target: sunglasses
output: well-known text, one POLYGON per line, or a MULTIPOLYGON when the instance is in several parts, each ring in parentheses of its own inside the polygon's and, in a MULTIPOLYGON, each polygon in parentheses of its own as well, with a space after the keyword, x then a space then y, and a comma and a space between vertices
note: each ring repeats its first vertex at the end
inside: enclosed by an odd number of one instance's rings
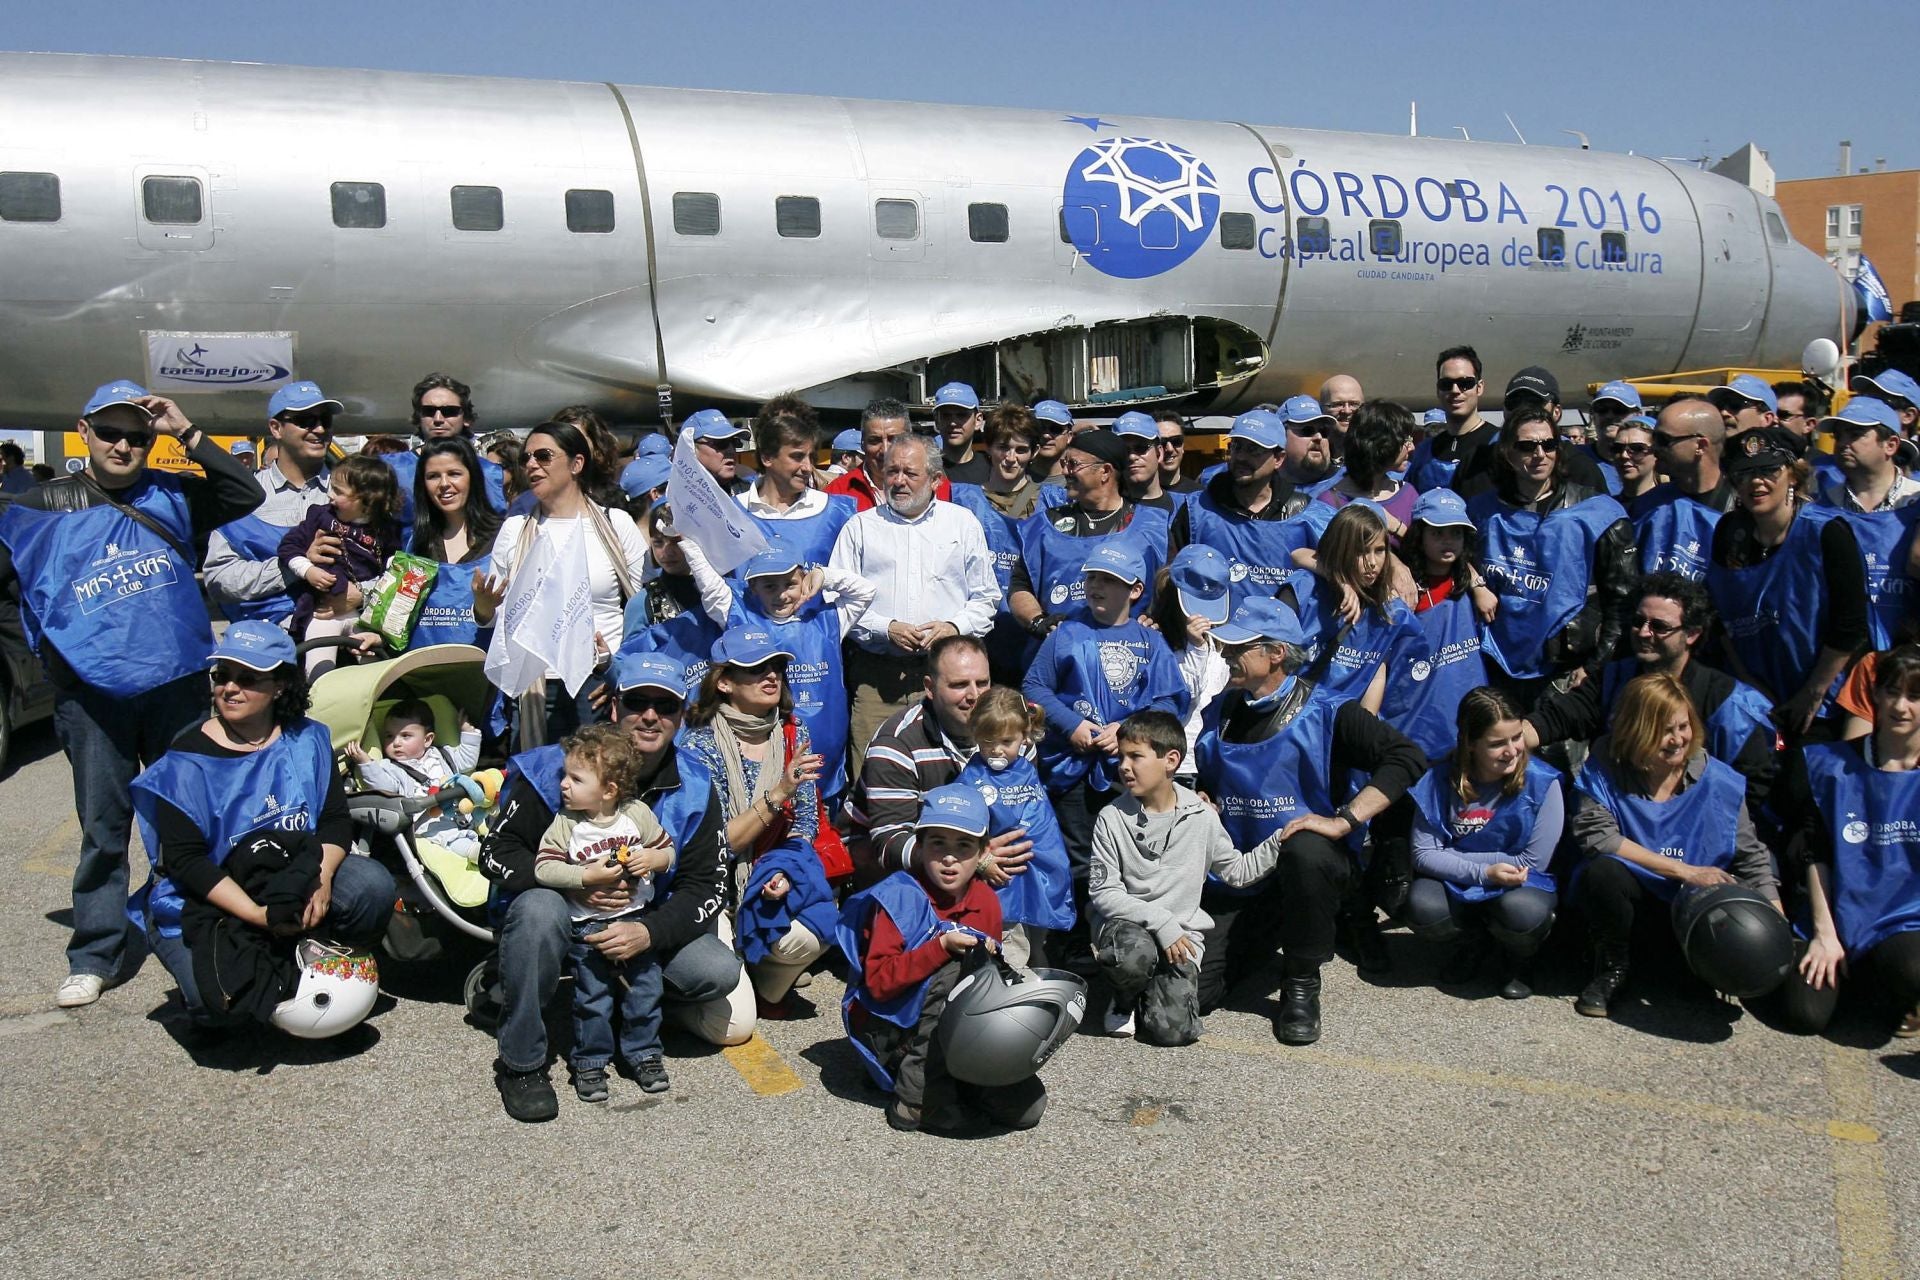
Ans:
POLYGON ((1643 615, 1637 615, 1631 621, 1629 627, 1630 632, 1648 631, 1656 638, 1664 638, 1681 629, 1684 624, 1668 624, 1654 620, 1643 615))
POLYGON ((271 680, 273 676, 269 673, 256 671, 248 668, 217 665, 208 670, 210 684, 216 688, 226 684, 232 684, 244 689, 254 689, 271 680))
POLYGON ((1529 456, 1536 453, 1551 455, 1557 453, 1562 442, 1556 437, 1537 440, 1515 440, 1509 446, 1512 452, 1522 456, 1529 456))
POLYGON ((418 409, 417 416, 422 419, 431 418, 454 418, 466 416, 466 409, 460 406, 422 406, 418 409))
POLYGON ((1633 457, 1639 457, 1650 456, 1654 451, 1652 445, 1635 442, 1615 445, 1616 456, 1633 457))
POLYGON ((1658 450, 1669 451, 1676 449, 1689 441, 1701 438, 1696 434, 1674 436, 1655 431, 1652 435, 1653 447, 1658 450))
POLYGON ((740 678, 746 681, 756 681, 764 678, 769 674, 783 674, 788 660, 783 657, 775 657, 750 666, 735 664, 727 664, 733 671, 738 673, 740 678))
POLYGON ((1466 391, 1480 385, 1481 379, 1477 377, 1461 377, 1459 378, 1439 378, 1436 383, 1439 390, 1446 391, 1466 391))
POLYGON ((565 456, 563 452, 558 450, 542 448, 530 451, 525 455, 526 459, 534 462, 543 468, 550 466, 557 460, 565 456))
POLYGON ((88 425, 92 435, 103 443, 110 445, 124 442, 134 449, 150 448, 155 438, 155 432, 150 429, 124 429, 90 421, 88 425))
POLYGON ((311 413, 281 415, 279 422, 303 431, 314 431, 331 432, 331 418, 326 415, 311 413))
POLYGON ((1297 424, 1288 423, 1285 428, 1289 434, 1310 438, 1323 437, 1327 432, 1327 425, 1321 421, 1316 420, 1297 424))
POLYGON ((1073 429, 1072 424, 1061 424, 1043 420, 1039 424, 1041 432, 1048 437, 1071 433, 1073 429))
POLYGON ((649 710, 663 718, 677 714, 684 709, 684 701, 665 694, 650 695, 638 692, 623 693, 620 698, 620 704, 623 710, 631 714, 641 714, 649 710))
POLYGON ((1129 452, 1135 456, 1142 456, 1157 452, 1161 447, 1158 440, 1133 440, 1128 443, 1129 452))
POLYGON ((1169 452, 1176 452, 1184 450, 1187 446, 1183 437, 1176 436, 1174 437, 1162 437, 1158 442, 1160 448, 1169 452))

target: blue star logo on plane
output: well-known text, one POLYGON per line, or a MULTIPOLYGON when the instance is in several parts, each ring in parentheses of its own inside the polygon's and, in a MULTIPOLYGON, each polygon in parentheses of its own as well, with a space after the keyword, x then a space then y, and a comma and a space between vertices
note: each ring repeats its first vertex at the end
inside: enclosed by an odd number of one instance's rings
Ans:
POLYGON ((1108 127, 1108 123, 1097 116, 1086 116, 1070 115, 1064 118, 1063 122, 1082 125, 1095 132, 1103 128, 1108 127))
POLYGON ((1221 203, 1218 185, 1209 167, 1192 153, 1176 145, 1140 136, 1101 140, 1082 150, 1069 166, 1061 200, 1069 238, 1090 265, 1105 274, 1124 279, 1148 278, 1173 269, 1191 257, 1206 241, 1218 217, 1221 203))

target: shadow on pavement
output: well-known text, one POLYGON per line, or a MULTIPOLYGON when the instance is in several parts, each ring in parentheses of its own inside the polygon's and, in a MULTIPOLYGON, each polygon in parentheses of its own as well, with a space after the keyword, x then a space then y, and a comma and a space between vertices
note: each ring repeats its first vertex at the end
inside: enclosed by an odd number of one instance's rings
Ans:
POLYGON ((318 1040, 307 1040, 287 1035, 274 1028, 250 1022, 232 1027, 210 1028, 194 1025, 175 991, 170 993, 166 1003, 148 1015, 187 1053, 197 1066, 220 1071, 269 1075, 277 1068, 303 1066, 340 1061, 363 1054, 379 1042, 380 1032, 372 1020, 392 1009, 396 1002, 383 993, 368 1020, 339 1036, 318 1040))

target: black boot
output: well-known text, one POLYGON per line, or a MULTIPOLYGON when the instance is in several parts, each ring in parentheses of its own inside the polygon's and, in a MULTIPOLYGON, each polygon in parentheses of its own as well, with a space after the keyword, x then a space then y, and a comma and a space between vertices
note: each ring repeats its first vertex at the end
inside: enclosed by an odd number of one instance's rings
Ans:
POLYGON ((1533 992, 1534 958, 1532 954, 1520 955, 1509 951, 1503 953, 1504 966, 1503 981, 1498 993, 1502 999, 1518 1001, 1530 998, 1533 992))
POLYGON ((1336 920, 1336 936, 1352 958, 1356 968, 1362 975, 1376 975, 1389 971, 1392 966, 1391 957, 1372 905, 1368 903, 1343 912, 1336 920))
POLYGON ((1321 1018, 1319 998, 1321 989, 1320 964, 1289 959, 1285 963, 1282 993, 1282 1004, 1274 1029, 1276 1038, 1284 1044, 1302 1046, 1314 1043, 1321 1036, 1321 1018))
POLYGON ((1628 951, 1623 945, 1601 944, 1597 950, 1593 977, 1576 1001, 1575 1010, 1582 1015, 1592 1017, 1608 1017, 1608 1006, 1625 982, 1628 975, 1628 951))
POLYGON ((1438 975, 1440 984, 1446 986, 1464 986, 1472 983, 1478 975, 1487 955, 1487 940, 1483 933, 1476 931, 1463 935, 1454 945, 1438 975))

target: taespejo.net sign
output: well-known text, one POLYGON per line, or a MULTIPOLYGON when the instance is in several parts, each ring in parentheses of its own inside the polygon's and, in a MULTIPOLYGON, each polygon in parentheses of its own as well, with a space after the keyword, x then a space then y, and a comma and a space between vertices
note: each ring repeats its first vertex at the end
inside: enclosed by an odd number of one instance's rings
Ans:
POLYGON ((150 391, 161 394, 246 390, 271 391, 294 380, 293 332, 194 333, 190 332, 148 331, 145 335, 147 342, 147 386, 150 391))

